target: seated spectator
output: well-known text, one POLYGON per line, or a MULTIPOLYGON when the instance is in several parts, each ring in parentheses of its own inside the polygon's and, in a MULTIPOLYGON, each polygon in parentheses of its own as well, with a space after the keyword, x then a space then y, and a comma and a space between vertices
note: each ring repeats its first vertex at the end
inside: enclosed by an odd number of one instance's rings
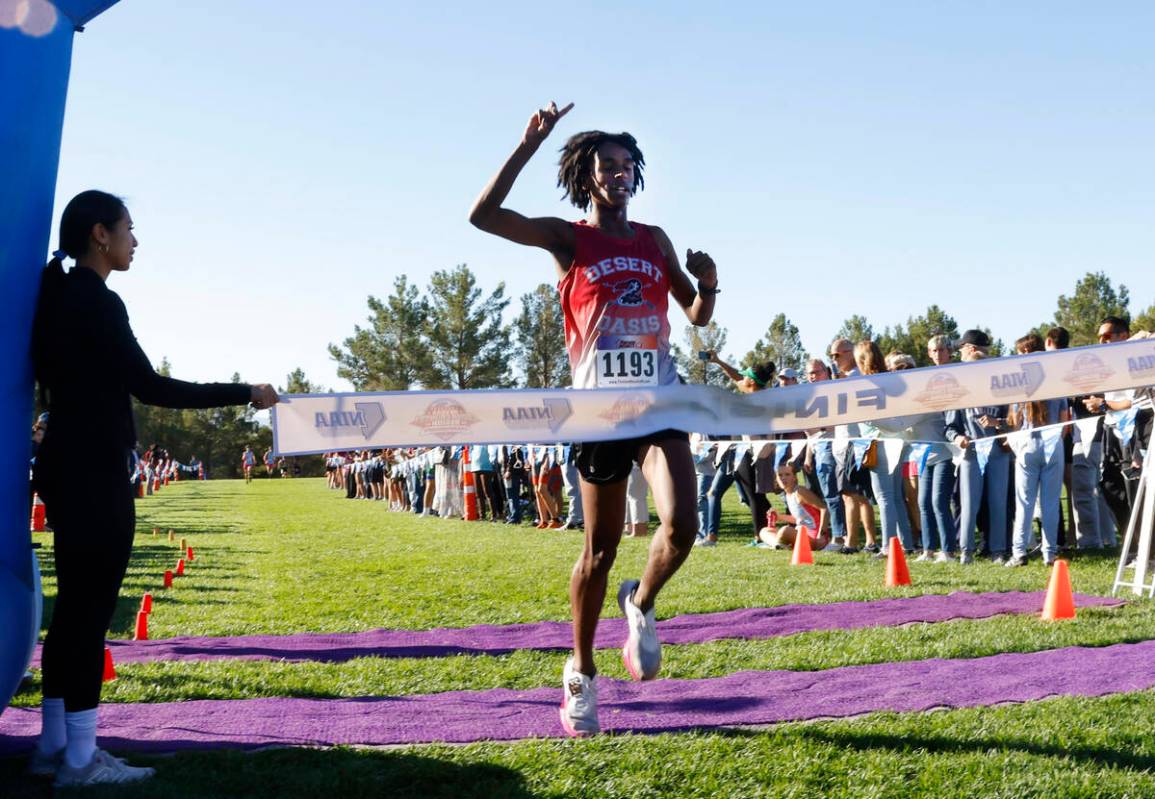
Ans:
POLYGON ((776 516, 778 524, 774 527, 767 526, 759 531, 758 538, 760 542, 776 548, 793 547, 799 528, 805 528, 809 536, 812 550, 823 550, 830 542, 829 518, 826 507, 818 496, 798 482, 795 468, 788 463, 781 463, 776 472, 777 483, 784 493, 788 513, 776 516))

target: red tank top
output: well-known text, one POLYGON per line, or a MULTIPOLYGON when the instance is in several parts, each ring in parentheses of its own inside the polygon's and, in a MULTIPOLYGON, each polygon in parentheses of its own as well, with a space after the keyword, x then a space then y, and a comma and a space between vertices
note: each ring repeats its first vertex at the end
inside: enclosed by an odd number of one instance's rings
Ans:
POLYGON ((635 235, 629 241, 612 237, 583 222, 573 223, 576 247, 572 264, 558 285, 564 315, 566 342, 574 388, 659 386, 678 382, 669 344, 668 298, 670 286, 666 262, 649 226, 632 222, 635 235))

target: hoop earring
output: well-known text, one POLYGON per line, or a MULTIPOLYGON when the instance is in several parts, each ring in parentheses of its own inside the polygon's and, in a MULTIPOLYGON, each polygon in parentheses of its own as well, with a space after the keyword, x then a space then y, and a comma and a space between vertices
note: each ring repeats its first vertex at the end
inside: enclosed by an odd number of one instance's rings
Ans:
POLYGON ((102 244, 98 246, 101 253, 107 255, 109 251, 109 248, 107 244, 102 244))

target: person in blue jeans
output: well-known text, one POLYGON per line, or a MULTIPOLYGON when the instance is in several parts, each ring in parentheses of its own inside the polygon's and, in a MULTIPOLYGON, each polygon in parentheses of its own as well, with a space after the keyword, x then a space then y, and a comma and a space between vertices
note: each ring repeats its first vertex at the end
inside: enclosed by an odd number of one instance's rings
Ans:
MULTIPOLYGON (((1002 564, 1006 561, 1008 542, 1007 503, 1003 500, 1007 495, 1012 459, 1001 440, 984 441, 1007 430, 1008 406, 988 406, 946 412, 946 437, 964 452, 958 467, 960 506, 959 526, 960 562, 965 565, 973 562, 976 545, 975 530, 984 496, 987 500, 987 546, 993 563, 1002 564)), ((982 330, 967 330, 962 336, 958 345, 961 362, 972 362, 988 357, 991 340, 982 330)))
POLYGON ((1042 549, 1044 565, 1050 566, 1058 554, 1058 535, 1062 481, 1065 457, 1061 439, 1062 429, 1052 429, 1041 433, 1031 431, 1066 421, 1068 413, 1067 400, 1063 398, 1018 404, 1011 410, 1010 427, 1029 432, 1024 437, 1012 437, 1012 447, 1015 452, 1015 511, 1012 556, 1005 564, 1009 567, 1026 566, 1028 545, 1036 501, 1041 509, 1043 538, 1042 549))
POLYGON ((934 559, 938 562, 946 562, 956 557, 958 548, 955 520, 951 510, 951 499, 955 490, 956 473, 951 450, 946 446, 945 427, 946 421, 944 415, 935 413, 911 427, 911 439, 923 442, 943 442, 929 444, 923 457, 919 483, 918 502, 921 525, 923 553, 920 557, 930 560, 936 537, 939 545, 938 555, 934 559))
MULTIPOLYGON (((909 516, 905 506, 902 469, 904 445, 875 440, 872 444, 876 454, 876 464, 870 471, 871 486, 879 509, 882 531, 882 549, 880 555, 888 552, 889 541, 896 536, 901 537, 902 545, 906 551, 913 551, 914 543, 909 516)), ((882 353, 873 341, 864 340, 855 345, 854 354, 859 371, 863 375, 878 374, 887 371, 882 353)), ((908 420, 904 417, 860 423, 860 433, 864 438, 878 439, 884 434, 892 434, 903 430, 910 425, 908 420)))
POLYGON ((735 449, 737 445, 731 444, 717 461, 715 474, 707 494, 707 525, 704 536, 699 537, 695 546, 712 546, 716 544, 719 530, 722 510, 722 501, 725 494, 736 482, 735 469, 735 449))
POLYGON ((709 490, 713 483, 717 468, 714 462, 716 451, 716 444, 701 434, 693 433, 690 437, 691 451, 694 461, 697 484, 697 505, 699 520, 699 530, 696 545, 701 546, 707 535, 709 527, 709 490))
MULTIPOLYGON (((823 428, 812 432, 809 437, 803 470, 816 476, 821 495, 827 506, 833 541, 843 544, 839 552, 843 554, 853 554, 859 551, 847 538, 846 510, 843 503, 841 473, 833 449, 833 429, 823 428)), ((805 374, 809 383, 813 383, 831 379, 831 372, 823 360, 817 358, 807 361, 805 374)))
POLYGON ((527 484, 526 469, 526 448, 521 446, 510 446, 505 448, 503 475, 507 505, 506 523, 519 525, 522 521, 523 503, 521 496, 523 488, 527 484))

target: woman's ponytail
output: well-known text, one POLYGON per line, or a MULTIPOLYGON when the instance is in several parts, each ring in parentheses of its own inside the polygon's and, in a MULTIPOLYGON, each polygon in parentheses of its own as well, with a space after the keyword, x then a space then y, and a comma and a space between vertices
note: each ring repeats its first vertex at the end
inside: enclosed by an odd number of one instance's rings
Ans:
POLYGON ((55 293, 63 283, 65 276, 63 261, 66 255, 62 250, 58 250, 53 253, 51 258, 43 269, 41 283, 41 298, 47 293, 51 295, 55 293))

